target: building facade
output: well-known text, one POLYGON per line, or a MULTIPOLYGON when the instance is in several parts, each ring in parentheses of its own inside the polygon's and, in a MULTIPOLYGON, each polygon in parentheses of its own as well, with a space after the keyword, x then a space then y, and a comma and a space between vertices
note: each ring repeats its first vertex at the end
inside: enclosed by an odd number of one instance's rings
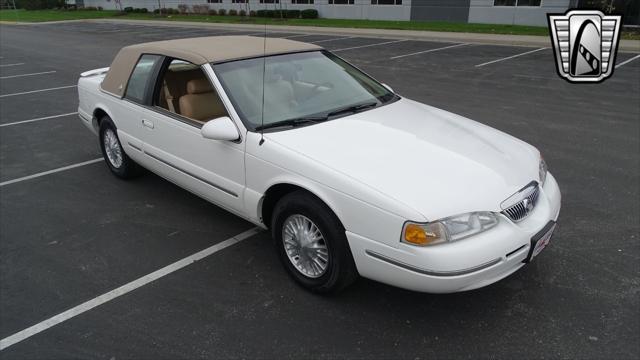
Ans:
POLYGON ((478 23, 508 24, 546 26, 546 13, 561 13, 567 10, 575 0, 119 0, 83 0, 84 6, 100 6, 106 9, 116 9, 126 7, 146 8, 151 11, 160 7, 176 8, 180 4, 192 5, 207 4, 213 9, 246 9, 248 4, 251 10, 270 9, 317 9, 321 17, 331 18, 386 20, 448 21, 478 23))

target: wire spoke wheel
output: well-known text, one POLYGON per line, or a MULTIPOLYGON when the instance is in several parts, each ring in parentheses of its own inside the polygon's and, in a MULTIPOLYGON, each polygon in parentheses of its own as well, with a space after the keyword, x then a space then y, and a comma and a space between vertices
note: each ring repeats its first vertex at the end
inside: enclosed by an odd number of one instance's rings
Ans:
POLYGON ((117 138, 113 130, 112 129, 108 129, 104 131, 103 140, 104 149, 108 159, 112 166, 116 168, 121 168, 123 161, 123 155, 121 147, 117 138))
POLYGON ((317 278, 323 275, 327 270, 329 263, 329 252, 324 237, 316 224, 308 218, 299 214, 295 214, 290 216, 284 221, 282 229, 282 240, 286 254, 289 260, 299 272, 308 277, 313 278, 317 278))

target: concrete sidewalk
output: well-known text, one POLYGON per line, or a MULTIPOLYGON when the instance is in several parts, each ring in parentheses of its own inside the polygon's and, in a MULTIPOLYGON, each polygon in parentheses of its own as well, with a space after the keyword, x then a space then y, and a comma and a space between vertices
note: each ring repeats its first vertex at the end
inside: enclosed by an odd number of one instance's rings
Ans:
MULTIPOLYGON (((515 35, 476 33, 446 32, 410 30, 376 29, 324 27, 309 26, 266 25, 267 32, 296 32, 313 34, 358 36, 397 39, 408 39, 463 43, 507 45, 538 47, 551 47, 550 38, 545 36, 515 35)), ((208 28, 242 30, 259 32, 265 29, 264 25, 226 23, 214 23, 179 21, 147 20, 107 19, 88 19, 86 20, 72 20, 64 22, 107 22, 127 24, 152 24, 156 26, 174 26, 198 28, 208 28)), ((640 52, 640 40, 620 40, 619 51, 640 52)), ((29 23, 30 25, 45 24, 50 24, 51 22, 45 23, 29 23)))

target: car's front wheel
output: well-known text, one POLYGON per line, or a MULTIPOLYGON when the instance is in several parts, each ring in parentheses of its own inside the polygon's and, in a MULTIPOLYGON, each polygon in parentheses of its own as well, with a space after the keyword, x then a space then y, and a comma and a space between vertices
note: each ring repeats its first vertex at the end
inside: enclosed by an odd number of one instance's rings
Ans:
POLYGON ((139 174, 139 166, 131 159, 127 155, 124 151, 118 137, 116 128, 111 119, 107 115, 100 120, 99 136, 102 153, 106 163, 113 174, 122 179, 129 179, 139 174))
POLYGON ((271 229, 277 252, 285 268, 291 277, 304 287, 312 291, 321 293, 336 292, 342 289, 356 280, 358 275, 346 237, 344 228, 337 217, 324 203, 314 196, 304 191, 296 191, 285 196, 276 204, 272 218, 271 229))

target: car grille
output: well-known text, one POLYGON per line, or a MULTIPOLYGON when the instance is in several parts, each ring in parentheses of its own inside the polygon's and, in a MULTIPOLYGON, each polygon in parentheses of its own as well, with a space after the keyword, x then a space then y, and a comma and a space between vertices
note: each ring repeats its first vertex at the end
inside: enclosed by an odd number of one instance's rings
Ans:
POLYGON ((503 210, 502 213, 508 217, 513 221, 518 221, 522 220, 527 217, 534 208, 537 202, 539 194, 539 187, 536 185, 532 192, 520 201, 517 203, 503 210))

